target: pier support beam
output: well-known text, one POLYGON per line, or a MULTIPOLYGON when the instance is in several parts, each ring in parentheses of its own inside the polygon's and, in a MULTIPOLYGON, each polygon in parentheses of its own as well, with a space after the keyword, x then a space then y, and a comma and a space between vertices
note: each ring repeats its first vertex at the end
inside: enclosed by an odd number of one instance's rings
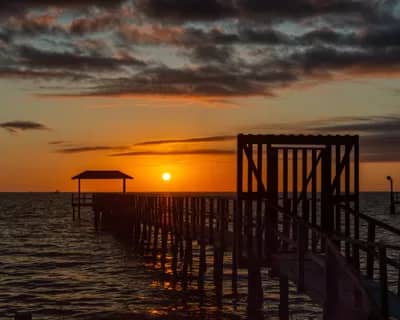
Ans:
POLYGON ((279 280, 280 292, 279 313, 279 319, 282 320, 289 320, 289 286, 288 277, 283 275, 280 275, 279 280))

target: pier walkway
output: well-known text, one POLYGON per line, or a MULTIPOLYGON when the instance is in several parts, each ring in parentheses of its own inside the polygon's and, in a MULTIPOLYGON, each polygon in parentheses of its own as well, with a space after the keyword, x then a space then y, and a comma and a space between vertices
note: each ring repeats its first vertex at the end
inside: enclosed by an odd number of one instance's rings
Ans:
POLYGON ((138 250, 149 253, 159 262, 163 271, 170 274, 180 281, 184 290, 190 282, 197 281, 199 291, 203 290, 206 271, 212 269, 217 302, 221 303, 228 286, 234 298, 238 291, 238 274, 247 270, 248 304, 249 313, 264 309, 264 290, 262 283, 262 269, 268 269, 268 276, 279 280, 280 289, 279 310, 279 319, 288 320, 291 312, 289 285, 295 285, 298 292, 307 295, 323 308, 324 319, 379 319, 400 318, 400 262, 399 258, 400 246, 395 245, 400 238, 400 230, 361 213, 359 207, 358 136, 265 136, 238 135, 237 197, 154 194, 94 194, 91 201, 96 229, 108 230, 129 243, 138 250), (211 249, 213 253, 212 263, 206 256, 211 249), (230 277, 229 285, 226 280, 227 271, 230 277))

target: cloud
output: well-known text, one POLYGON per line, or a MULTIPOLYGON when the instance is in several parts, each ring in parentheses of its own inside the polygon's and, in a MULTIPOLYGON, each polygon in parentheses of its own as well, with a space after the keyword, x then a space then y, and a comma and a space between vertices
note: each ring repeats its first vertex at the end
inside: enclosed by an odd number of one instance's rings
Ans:
POLYGON ((265 69, 263 70, 262 66, 242 66, 235 64, 227 68, 223 66, 213 65, 194 67, 189 67, 180 69, 163 66, 153 68, 149 68, 142 72, 135 73, 135 76, 110 79, 104 81, 100 84, 84 91, 63 95, 61 96, 138 96, 151 95, 207 97, 239 97, 257 95, 272 96, 272 89, 283 87, 297 80, 297 76, 289 71, 277 71, 265 69))
POLYGON ((61 140, 54 140, 56 141, 51 141, 47 143, 50 145, 60 145, 65 143, 65 141, 61 140))
POLYGON ((400 150, 395 147, 400 145, 400 130, 397 130, 397 132, 392 133, 388 131, 376 134, 364 135, 360 137, 360 155, 361 161, 368 162, 393 162, 400 161, 400 150))
POLYGON ((236 154, 236 150, 222 149, 195 149, 193 150, 185 150, 163 151, 137 151, 118 153, 109 155, 115 157, 124 156, 162 156, 185 155, 232 155, 236 154))
POLYGON ((64 80, 77 81, 88 80, 92 78, 92 77, 86 74, 77 72, 61 71, 50 71, 46 70, 42 71, 38 70, 32 70, 24 68, 14 67, 0 67, 0 78, 6 78, 27 79, 29 80, 33 79, 52 80, 64 80))
POLYGON ((215 20, 227 17, 230 17, 234 15, 236 11, 232 6, 232 1, 202 0, 188 0, 184 1, 170 0, 140 0, 136 2, 136 7, 147 16, 158 19, 164 19, 168 21, 205 20, 215 20))
POLYGON ((394 116, 378 116, 364 117, 344 118, 340 118, 333 120, 323 122, 319 125, 312 126, 310 129, 311 130, 319 132, 348 133, 353 133, 370 134, 386 132, 387 133, 400 132, 400 116, 392 115, 394 116))
POLYGON ((55 151, 58 153, 71 154, 82 153, 98 151, 120 151, 125 149, 129 149, 125 146, 80 146, 76 147, 72 147, 62 148, 55 151))
POLYGON ((389 47, 382 49, 361 49, 357 48, 351 49, 338 49, 326 46, 317 46, 303 51, 292 54, 287 60, 283 62, 304 71, 306 75, 312 75, 313 72, 320 71, 330 72, 339 71, 370 73, 387 70, 400 72, 400 47, 389 47))
POLYGON ((31 9, 41 9, 50 7, 65 8, 75 8, 93 6, 107 8, 112 8, 120 5, 127 0, 117 0, 113 1, 105 0, 72 0, 68 1, 62 0, 58 1, 48 0, 20 0, 16 1, 0 1, 0 15, 8 15, 12 14, 14 15, 23 13, 28 11, 31 9))
POLYGON ((155 145, 170 144, 191 143, 196 143, 215 142, 219 142, 235 140, 237 136, 228 135, 226 136, 214 136, 206 137, 192 138, 178 139, 156 140, 140 142, 135 144, 137 146, 155 145))
POLYGON ((253 132, 273 132, 277 134, 286 134, 296 132, 304 134, 321 134, 360 135, 360 158, 362 162, 393 162, 400 161, 400 151, 395 147, 400 145, 400 115, 385 115, 383 116, 355 116, 337 117, 296 122, 292 123, 275 123, 271 125, 261 125, 255 128, 248 128, 253 132))
POLYGON ((97 56, 91 56, 83 55, 67 52, 53 52, 40 50, 33 47, 25 46, 21 46, 18 51, 20 58, 24 64, 35 68, 58 69, 92 71, 114 71, 123 66, 145 66, 144 62, 131 57, 118 58, 97 56))
POLYGON ((139 0, 136 7, 147 16, 152 18, 175 22, 190 21, 199 21, 218 20, 232 18, 264 19, 280 18, 301 18, 325 14, 337 15, 358 14, 356 15, 368 16, 372 14, 374 8, 369 0, 361 1, 333 0, 288 0, 274 1, 252 0, 188 0, 184 1, 170 0, 139 0))
POLYGON ((11 133, 16 133, 20 131, 42 130, 50 130, 48 127, 43 124, 35 122, 30 121, 26 121, 16 120, 18 121, 13 121, 0 123, 0 127, 10 132, 11 133))
POLYGON ((73 20, 69 28, 69 29, 72 34, 83 35, 87 33, 91 33, 105 31, 109 30, 122 24, 121 19, 119 16, 109 13, 103 15, 91 17, 84 17, 73 20))
POLYGON ((399 17, 395 14, 397 0, 377 2, 370 0, 297 0, 270 1, 254 0, 196 0, 78 1, 23 0, 0 3, 0 11, 7 12, 8 17, 0 21, 0 78, 37 79, 63 83, 48 87, 49 95, 77 97, 86 96, 164 96, 210 98, 227 98, 256 96, 273 97, 280 94, 281 90, 306 84, 310 86, 335 79, 370 78, 389 74, 400 75, 400 38, 399 17), (77 80, 91 80, 74 86, 77 80), (65 90, 56 90, 64 85, 65 90), (20 14, 10 14, 13 10, 20 14))

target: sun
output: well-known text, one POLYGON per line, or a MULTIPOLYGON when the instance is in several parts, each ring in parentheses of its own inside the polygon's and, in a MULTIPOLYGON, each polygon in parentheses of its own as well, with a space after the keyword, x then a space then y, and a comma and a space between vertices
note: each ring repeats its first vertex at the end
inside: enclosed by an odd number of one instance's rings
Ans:
POLYGON ((170 181, 171 179, 171 174, 168 172, 164 172, 162 175, 162 180, 165 181, 170 181))

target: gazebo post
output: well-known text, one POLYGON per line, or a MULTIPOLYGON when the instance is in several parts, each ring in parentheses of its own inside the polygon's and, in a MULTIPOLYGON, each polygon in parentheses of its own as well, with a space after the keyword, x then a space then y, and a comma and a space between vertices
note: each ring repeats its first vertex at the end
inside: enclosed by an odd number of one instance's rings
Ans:
POLYGON ((123 193, 126 193, 126 180, 127 179, 123 178, 123 193))
POLYGON ((78 219, 80 219, 80 210, 81 194, 81 179, 78 179, 78 219))

